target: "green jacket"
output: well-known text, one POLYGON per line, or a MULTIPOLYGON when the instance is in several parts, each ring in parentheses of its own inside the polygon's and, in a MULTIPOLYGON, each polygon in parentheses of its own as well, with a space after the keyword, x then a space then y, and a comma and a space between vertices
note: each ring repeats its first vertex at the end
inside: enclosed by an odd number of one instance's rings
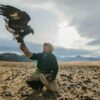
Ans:
POLYGON ((55 55, 50 52, 47 53, 43 52, 41 53, 34 53, 32 57, 30 58, 33 60, 37 60, 37 69, 39 69, 39 70, 44 72, 51 73, 51 77, 54 79, 55 79, 58 71, 58 63, 56 58, 55 55))

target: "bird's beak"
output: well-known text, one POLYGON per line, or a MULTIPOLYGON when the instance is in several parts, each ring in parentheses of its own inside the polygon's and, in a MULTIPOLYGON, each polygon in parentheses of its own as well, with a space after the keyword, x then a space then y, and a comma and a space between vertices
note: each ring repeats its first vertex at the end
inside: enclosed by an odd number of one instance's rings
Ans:
POLYGON ((34 30, 32 30, 31 33, 34 34, 34 30))

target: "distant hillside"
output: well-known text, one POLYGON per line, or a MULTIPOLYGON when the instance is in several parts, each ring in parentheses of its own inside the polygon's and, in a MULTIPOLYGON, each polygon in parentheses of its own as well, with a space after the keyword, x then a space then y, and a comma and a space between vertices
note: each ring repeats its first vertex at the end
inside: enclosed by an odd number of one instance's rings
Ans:
MULTIPOLYGON (((96 57, 92 57, 93 52, 87 50, 79 49, 66 48, 57 46, 55 46, 54 52, 53 52, 57 58, 59 62, 60 61, 96 61, 100 60, 100 56, 96 55, 94 56, 96 57), (92 55, 89 57, 85 57, 82 55, 92 55), (78 55, 80 56, 77 56, 78 55)), ((22 61, 20 62, 24 61, 26 62, 28 61, 32 61, 26 57, 25 56, 16 54, 17 53, 21 54, 22 53, 19 47, 19 45, 16 41, 4 39, 2 38, 0 38, 0 53, 4 52, 2 53, 4 54, 0 54, 0 60, 11 61, 22 61), (5 52, 7 53, 4 53, 5 52), (11 53, 8 53, 9 52, 11 53)), ((30 50, 31 51, 36 53, 41 52, 42 52, 43 48, 43 44, 39 44, 25 41, 26 44, 30 50)))
POLYGON ((56 58, 60 61, 96 61, 100 60, 100 58, 99 57, 95 58, 97 57, 87 57, 79 56, 76 56, 72 57, 58 57, 56 58))
POLYGON ((19 55, 14 53, 3 53, 1 54, 0 55, 0 61, 17 61, 24 62, 28 62, 33 61, 29 59, 23 55, 19 55))
MULTIPOLYGON (((26 62, 30 62, 33 61, 29 59, 23 55, 21 55, 13 53, 3 53, 1 54, 0 55, 0 61, 13 61, 26 62)), ((66 56, 66 57, 57 56, 58 61, 96 61, 100 60, 100 59, 99 57, 95 58, 97 57, 88 57, 78 56, 70 57, 66 56)))

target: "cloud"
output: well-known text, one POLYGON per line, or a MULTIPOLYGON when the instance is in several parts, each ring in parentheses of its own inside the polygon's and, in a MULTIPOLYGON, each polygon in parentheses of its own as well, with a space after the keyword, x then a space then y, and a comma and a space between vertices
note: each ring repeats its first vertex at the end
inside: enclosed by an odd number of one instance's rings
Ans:
MULTIPOLYGON (((96 50, 97 49, 93 46, 95 45, 99 46, 99 42, 100 34, 99 35, 100 30, 99 25, 100 27, 100 19, 99 21, 100 16, 99 12, 100 6, 99 7, 100 1, 98 0, 29 0, 8 0, 10 1, 5 0, 1 0, 0 3, 7 4, 9 4, 18 8, 26 11, 32 17, 30 23, 32 27, 33 27, 35 31, 35 35, 34 36, 30 35, 24 39, 30 41, 31 41, 39 43, 44 43, 44 41, 48 41, 54 43, 52 44, 58 45, 62 42, 59 41, 63 41, 63 46, 66 46, 67 48, 68 44, 67 40, 68 38, 70 42, 72 41, 76 35, 79 36, 77 37, 79 38, 75 37, 76 38, 70 46, 74 48, 76 48, 75 47, 79 49, 80 48, 88 49, 90 50, 91 48, 96 50), (70 33, 68 33, 68 29, 71 27, 73 27, 75 31, 75 35, 70 31, 70 33), (68 36, 71 32, 71 37, 73 36, 72 40, 70 41, 70 39, 68 36), (63 33, 63 35, 58 35, 61 33, 63 33), (59 40, 59 37, 61 37, 61 40, 59 40), (23 4, 21 7, 20 4, 23 4)), ((10 37, 5 29, 4 25, 0 24, 1 28, 0 29, 0 37, 6 37, 12 38, 10 35, 10 37), (4 35, 5 33, 5 36, 4 35)), ((1 17, 0 20, 1 22, 1 17)), ((3 21, 2 22, 3 24, 3 21)))
POLYGON ((94 52, 87 51, 89 50, 77 49, 72 49, 60 48, 56 48, 54 52, 56 55, 69 56, 83 55, 90 55, 94 52))
POLYGON ((92 46, 96 46, 100 45, 100 40, 98 39, 96 39, 86 44, 92 46))
MULTIPOLYGON (((84 55, 88 55, 93 56, 98 54, 94 54, 96 53, 92 50, 90 51, 91 50, 77 49, 68 49, 61 47, 57 46, 56 45, 53 53, 57 56, 69 56, 84 55)), ((20 49, 18 43, 17 45, 16 41, 11 40, 2 38, 0 38, 0 52, 11 52, 22 53, 20 49)), ((26 44, 31 51, 32 52, 38 52, 36 53, 41 52, 42 52, 43 49, 42 44, 33 43, 31 42, 27 42, 26 44)))
POLYGON ((18 52, 18 43, 17 45, 16 41, 11 40, 2 38, 0 38, 0 52, 10 52, 8 51, 13 52, 18 52))
POLYGON ((57 3, 59 10, 60 10, 67 16, 66 19, 69 18, 69 25, 76 27, 77 30, 81 37, 86 37, 92 39, 99 39, 100 37, 100 33, 99 35, 100 30, 99 25, 100 27, 100 19, 99 21, 100 16, 99 12, 100 6, 99 7, 100 2, 99 0, 93 1, 95 0, 74 0, 76 1, 72 0, 55 0, 56 4, 57 3))
MULTIPOLYGON (((27 0, 26 1, 22 0, 15 0, 13 1, 8 3, 8 4, 16 7, 22 10, 25 10, 30 15, 31 19, 32 20, 28 23, 31 25, 35 32, 34 36, 30 35, 27 37, 26 38, 27 41, 42 43, 44 43, 44 41, 48 41, 49 43, 49 41, 56 44, 57 38, 56 39, 57 35, 57 30, 58 32, 57 27, 58 27, 57 24, 57 20, 58 20, 55 14, 51 12, 50 8, 51 9, 53 5, 52 3, 41 4, 38 0, 38 2, 33 2, 33 0, 30 0, 30 2, 28 1, 27 3, 27 0), (23 6, 19 6, 20 3, 21 5, 24 1, 24 5, 23 6)), ((6 31, 4 22, 1 17, 0 20, 2 21, 3 25, 1 25, 1 23, 0 22, 0 26, 2 26, 0 29, 1 29, 0 31, 0 35, 1 35, 0 37, 5 36, 3 37, 8 38, 9 38, 9 34, 7 33, 10 33, 6 31)), ((11 36, 10 38, 12 38, 11 36)), ((4 5, 4 2, 3 3, 4 5)))

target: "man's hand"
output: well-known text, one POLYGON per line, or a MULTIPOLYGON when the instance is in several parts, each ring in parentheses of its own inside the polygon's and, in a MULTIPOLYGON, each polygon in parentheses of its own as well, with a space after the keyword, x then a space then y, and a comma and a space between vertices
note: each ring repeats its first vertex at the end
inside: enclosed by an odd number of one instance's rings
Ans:
POLYGON ((23 52, 25 50, 26 46, 26 44, 25 43, 21 43, 20 46, 20 48, 23 52))
POLYGON ((28 58, 31 58, 33 54, 33 53, 30 52, 25 43, 21 43, 20 46, 20 48, 28 58))
POLYGON ((52 76, 50 75, 52 74, 47 74, 46 77, 47 80, 52 82, 53 80, 52 76))

